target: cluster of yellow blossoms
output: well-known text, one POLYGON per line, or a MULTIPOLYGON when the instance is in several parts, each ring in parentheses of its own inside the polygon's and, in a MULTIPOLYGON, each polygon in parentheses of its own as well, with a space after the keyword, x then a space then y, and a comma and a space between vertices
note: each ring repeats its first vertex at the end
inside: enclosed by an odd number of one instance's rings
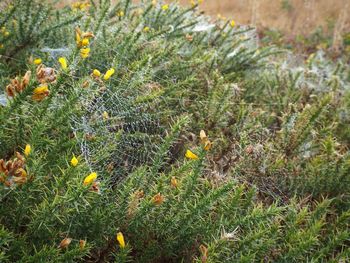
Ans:
MULTIPOLYGON (((115 70, 114 68, 110 68, 110 70, 109 68, 103 76, 103 79, 106 81, 110 79, 113 74, 114 76, 115 70)), ((100 78, 102 74, 101 73, 98 69, 94 69, 91 75, 95 78, 100 78)))
POLYGON ((90 3, 89 5, 88 1, 84 1, 86 2, 76 2, 72 4, 72 7, 74 11, 81 10, 79 11, 84 11, 88 9, 90 7, 90 3))
POLYGON ((4 37, 8 37, 10 34, 9 30, 8 32, 6 28, 7 27, 2 27, 0 28, 0 32, 4 37))
POLYGON ((78 26, 75 30, 76 32, 76 42, 77 46, 80 50, 80 56, 84 59, 88 57, 90 52, 90 48, 88 47, 90 43, 90 38, 93 38, 94 36, 95 35, 91 32, 82 32, 78 26))

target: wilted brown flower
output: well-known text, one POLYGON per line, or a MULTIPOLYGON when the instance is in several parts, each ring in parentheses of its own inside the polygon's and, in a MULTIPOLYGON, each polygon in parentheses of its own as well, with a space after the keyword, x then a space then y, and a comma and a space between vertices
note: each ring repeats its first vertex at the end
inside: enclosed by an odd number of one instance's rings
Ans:
POLYGON ((88 88, 90 84, 91 83, 87 80, 83 82, 82 87, 84 88, 88 88))
POLYGON ((161 193, 157 193, 154 197, 153 195, 152 202, 157 205, 161 205, 164 201, 164 196, 161 195, 161 193))
POLYGON ((13 184, 11 183, 21 184, 25 183, 27 180, 27 173, 25 169, 24 168, 25 164, 25 160, 23 156, 20 153, 16 152, 16 156, 17 157, 12 160, 5 161, 4 159, 0 159, 0 182, 5 184, 6 186, 10 186, 13 184))
POLYGON ((24 78, 19 78, 18 75, 15 79, 11 79, 11 83, 6 86, 6 92, 9 97, 15 97, 16 93, 21 93, 28 85, 30 81, 31 73, 31 71, 27 71, 23 77, 24 78))
POLYGON ((13 177, 12 179, 14 183, 18 184, 19 185, 24 184, 27 180, 27 178, 25 177, 13 177))
POLYGON ((56 73, 54 69, 49 67, 44 67, 46 66, 41 64, 37 69, 36 72, 36 76, 38 81, 43 84, 46 83, 52 83, 56 81, 56 73))
POLYGON ((192 42, 193 40, 193 36, 189 34, 185 34, 187 35, 185 37, 187 41, 192 42))
POLYGON ((208 248, 203 245, 200 245, 199 249, 200 249, 202 255, 201 260, 202 263, 208 262, 207 261, 208 255, 208 248))
POLYGON ((94 181, 91 186, 90 191, 100 194, 100 182, 98 181, 94 181))
POLYGON ((252 154, 254 151, 254 146, 252 145, 250 145, 245 148, 245 153, 248 154, 252 154))
POLYGON ((68 247, 70 244, 72 240, 71 238, 64 238, 60 243, 58 247, 63 249, 68 247))
POLYGON ((176 178, 173 176, 171 179, 171 186, 175 188, 178 186, 178 182, 176 178))
POLYGON ((212 143, 207 136, 204 130, 201 130, 200 133, 200 139, 201 143, 203 146, 204 150, 209 151, 211 149, 212 145, 212 143))
POLYGON ((15 95, 15 88, 10 84, 6 86, 6 92, 7 96, 12 97, 16 96, 15 95))
POLYGON ((82 38, 93 38, 96 36, 91 32, 85 32, 82 34, 82 38))

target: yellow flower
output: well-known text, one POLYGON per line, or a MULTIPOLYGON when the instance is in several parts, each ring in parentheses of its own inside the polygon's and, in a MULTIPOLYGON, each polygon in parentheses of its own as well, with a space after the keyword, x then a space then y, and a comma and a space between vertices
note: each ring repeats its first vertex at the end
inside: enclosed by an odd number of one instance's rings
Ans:
POLYGON ((29 155, 31 152, 31 147, 28 143, 25 147, 24 152, 25 156, 29 156, 29 155))
POLYGON ((88 46, 89 44, 89 39, 87 38, 83 38, 81 42, 81 45, 84 46, 88 46))
POLYGON ((89 175, 85 177, 83 184, 85 185, 89 185, 95 181, 97 177, 97 173, 94 172, 89 175))
POLYGON ((60 57, 58 61, 59 61, 60 64, 62 69, 64 70, 68 70, 66 69, 68 68, 66 58, 62 57, 60 57))
POLYGON ((118 232, 117 235, 117 237, 116 237, 120 247, 121 248, 123 249, 125 246, 124 236, 123 236, 122 232, 118 232))
POLYGON ((164 4, 162 7, 163 12, 164 11, 167 11, 169 9, 169 5, 168 4, 164 4))
POLYGON ((42 100, 50 94, 48 93, 50 93, 47 85, 44 85, 40 86, 34 89, 32 97, 32 99, 36 101, 40 101, 42 100))
POLYGON ((108 80, 115 72, 114 68, 112 68, 108 70, 107 71, 104 76, 104 80, 108 80))
POLYGON ((34 59, 33 63, 36 65, 40 65, 42 63, 42 59, 38 58, 34 59))
POLYGON ((235 23, 236 24, 234 20, 231 20, 230 23, 230 25, 232 28, 235 27, 235 23))
POLYGON ((72 4, 73 11, 74 10, 78 10, 78 9, 82 11, 83 11, 90 7, 90 4, 88 3, 80 2, 76 2, 72 4))
POLYGON ((80 56, 84 59, 88 57, 90 52, 90 48, 82 48, 80 51, 80 56))
POLYGON ((19 168, 16 172, 16 174, 17 174, 22 177, 27 177, 27 173, 23 168, 19 168))
POLYGON ((76 158, 74 154, 70 162, 73 167, 76 167, 77 166, 79 162, 77 158, 76 158))
POLYGON ((191 151, 189 150, 187 150, 185 155, 186 157, 187 158, 193 160, 197 160, 200 158, 198 156, 191 151))
POLYGON ((143 31, 146 33, 150 31, 150 27, 146 26, 147 27, 144 27, 143 31))
POLYGON ((109 116, 108 112, 104 111, 102 115, 103 115, 103 119, 107 120, 109 117, 109 116))
POLYGON ((98 77, 100 77, 101 76, 101 72, 99 70, 95 69, 93 71, 93 76, 98 77))
POLYGON ((6 37, 10 35, 10 32, 6 31, 3 33, 5 37, 6 37))
POLYGON ((124 15, 124 11, 121 10, 117 12, 117 16, 119 17, 123 17, 124 15))

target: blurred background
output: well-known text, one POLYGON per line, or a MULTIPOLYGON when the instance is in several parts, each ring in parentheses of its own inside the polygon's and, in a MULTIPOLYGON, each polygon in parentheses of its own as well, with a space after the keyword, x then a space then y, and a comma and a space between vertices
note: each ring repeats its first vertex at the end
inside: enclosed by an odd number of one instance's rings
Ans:
MULTIPOLYGON (((200 7, 208 14, 223 19, 233 19, 239 24, 250 24, 257 27, 263 41, 297 49, 310 52, 316 49, 331 49, 337 53, 344 52, 350 53, 350 0, 204 0, 200 7)), ((179 0, 183 4, 189 4, 190 0, 179 0)))
MULTIPOLYGON (((320 26, 326 29, 333 28, 342 14, 345 18, 344 28, 350 26, 350 0, 204 0, 201 6, 208 14, 215 15, 220 14, 229 18, 233 18, 238 22, 244 24, 256 24, 260 26, 279 29, 292 34, 304 33, 308 33, 320 26)), ((188 0, 182 0, 183 5, 191 1, 188 0)))

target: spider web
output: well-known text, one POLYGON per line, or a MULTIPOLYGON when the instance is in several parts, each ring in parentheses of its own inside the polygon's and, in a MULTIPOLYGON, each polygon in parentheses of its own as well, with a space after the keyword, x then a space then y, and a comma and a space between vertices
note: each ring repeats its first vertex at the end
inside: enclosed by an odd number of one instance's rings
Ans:
POLYGON ((111 176, 112 182, 116 182, 123 178, 125 174, 134 168, 151 162, 160 142, 162 141, 164 130, 161 126, 157 114, 153 113, 146 104, 134 106, 135 96, 126 97, 120 92, 106 90, 101 96, 97 97, 91 102, 87 104, 84 116, 80 119, 74 120, 74 129, 81 146, 81 151, 86 161, 92 170, 108 172, 111 176))

